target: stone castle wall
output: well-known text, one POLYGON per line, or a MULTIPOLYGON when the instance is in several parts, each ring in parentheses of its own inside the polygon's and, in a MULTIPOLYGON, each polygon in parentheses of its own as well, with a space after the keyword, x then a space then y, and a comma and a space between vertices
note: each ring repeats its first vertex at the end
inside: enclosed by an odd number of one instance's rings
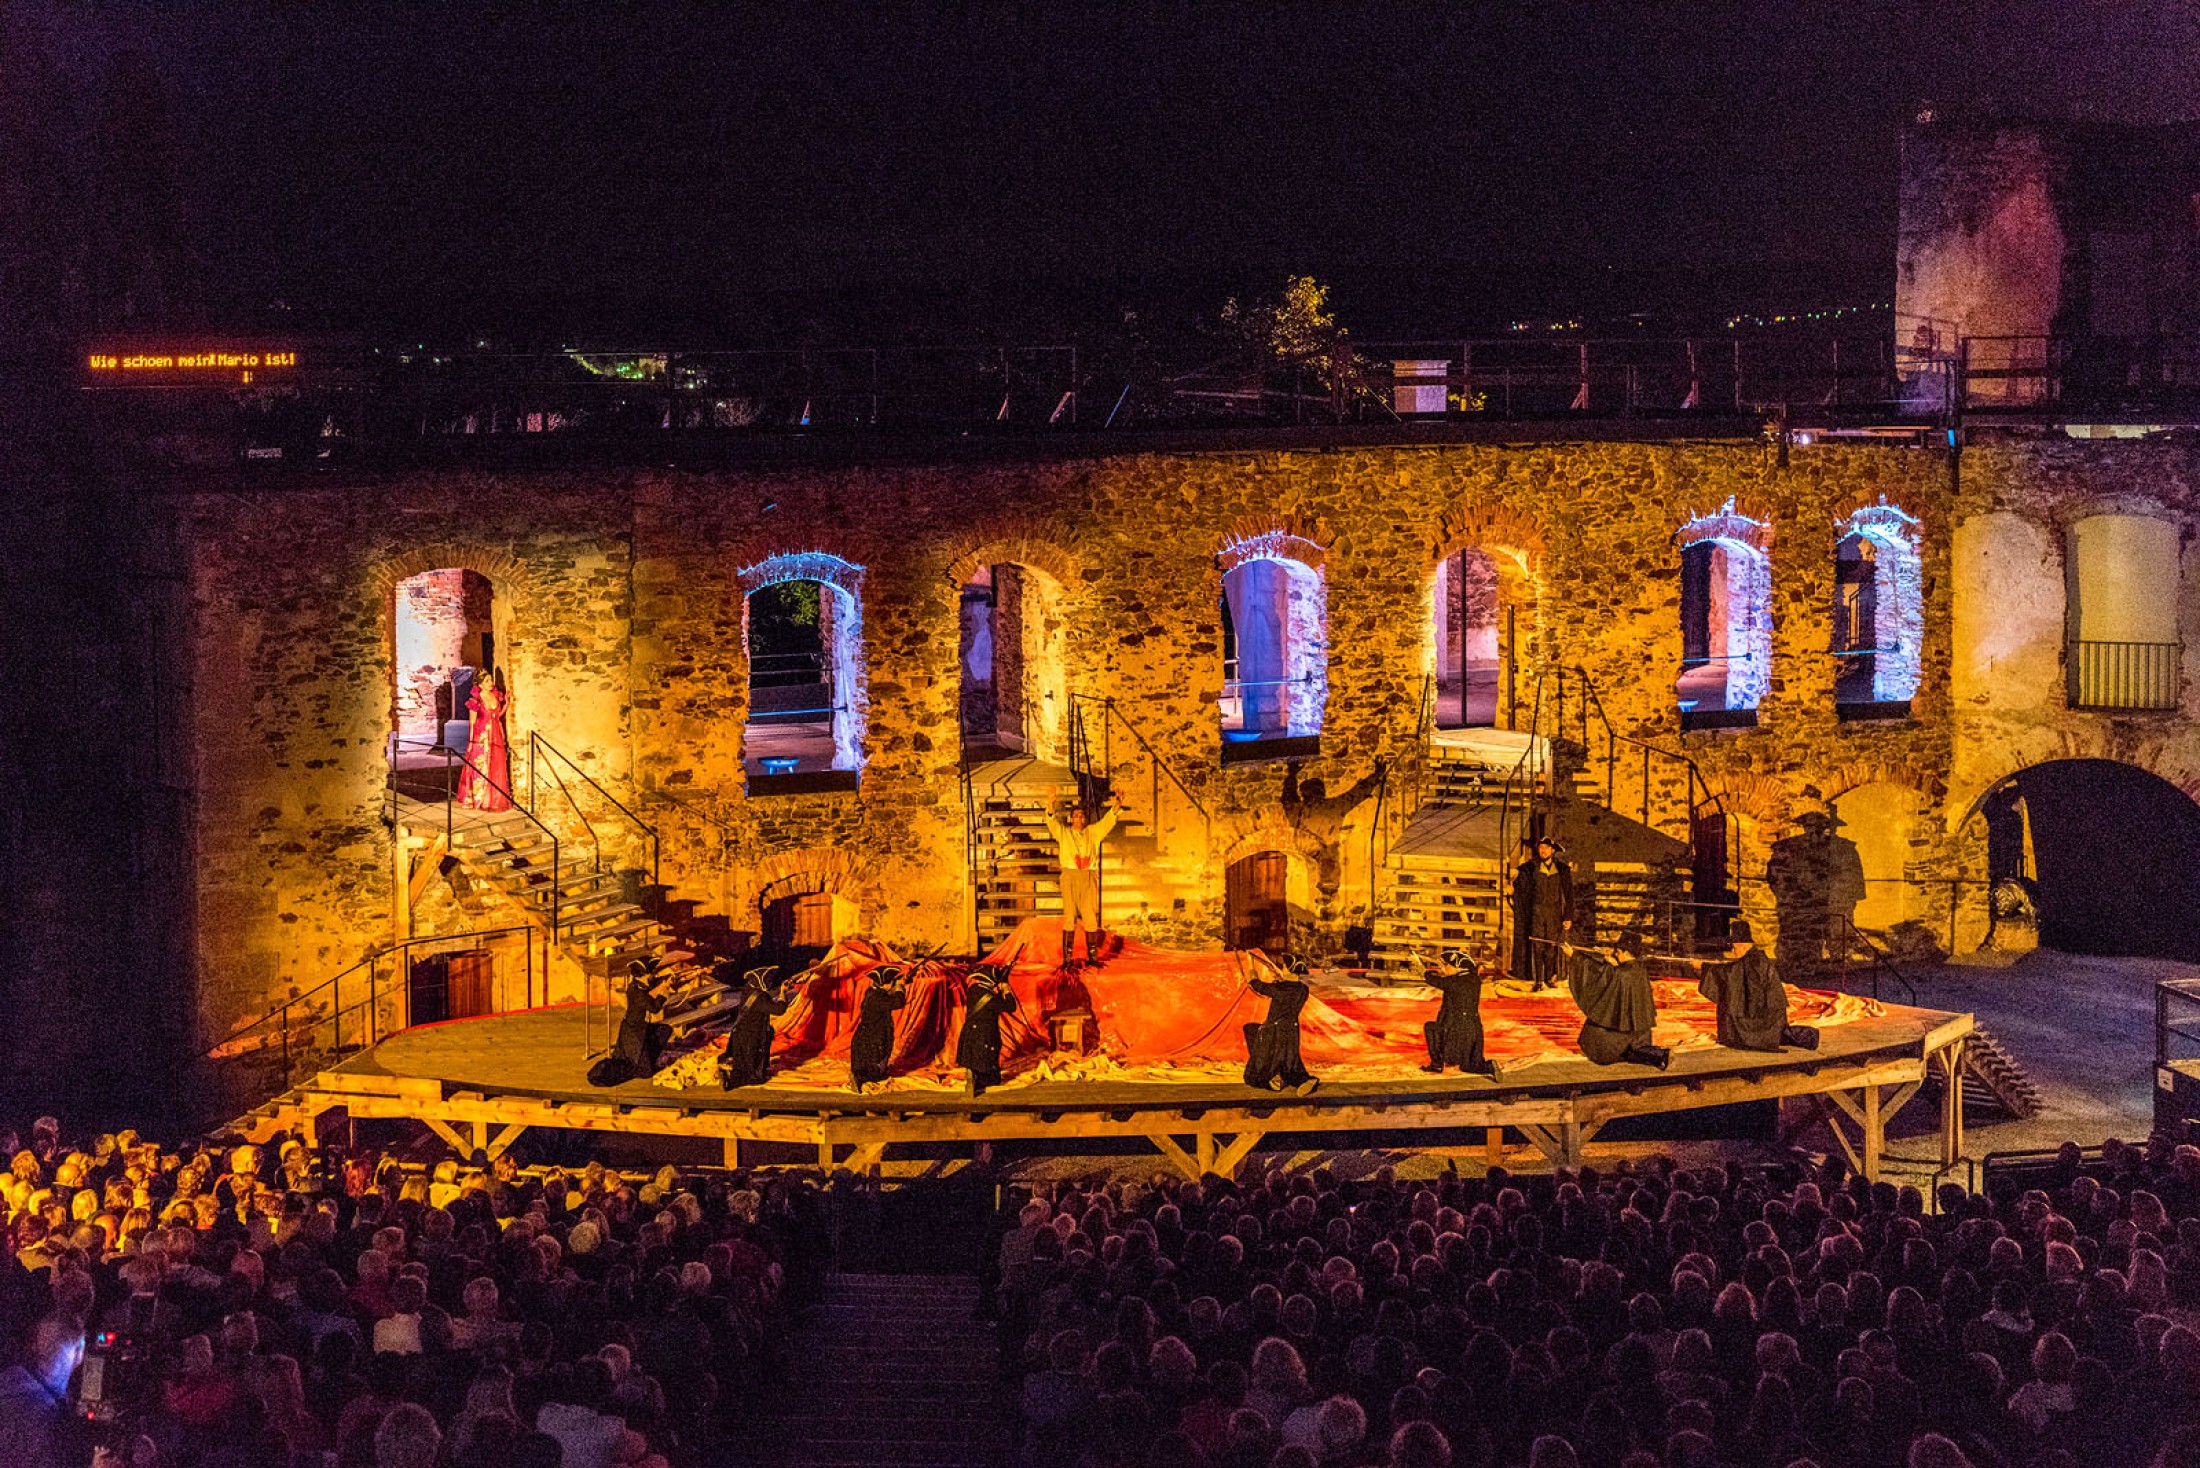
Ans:
POLYGON ((1896 841, 1874 832, 1874 852, 1908 849, 1914 919, 1975 943, 1979 861, 1964 822, 1981 792, 2021 764, 2085 750, 2134 761, 2199 790, 2191 693, 2179 714, 2110 719, 2063 706, 2062 531, 2088 505, 2138 506, 2193 524, 2191 451, 2178 444, 2050 440, 1973 443, 1955 473, 1943 452, 1853 442, 1794 449, 1786 464, 1760 442, 1473 444, 782 470, 436 472, 291 492, 200 494, 190 501, 201 1028, 211 1035, 391 940, 395 903, 381 761, 392 701, 391 596, 417 571, 464 566, 493 582, 515 734, 536 729, 646 811, 663 833, 663 879, 673 894, 753 928, 759 894, 794 877, 854 903, 860 928, 900 942, 968 945, 959 748, 960 591, 980 567, 1017 564, 1046 592, 1047 656, 1067 693, 1115 699, 1112 745, 1132 809, 1154 829, 1134 853, 1147 932, 1217 933, 1226 861, 1265 846, 1292 855, 1295 920, 1328 942, 1366 910, 1377 767, 1399 782, 1420 757, 1414 731, 1435 657, 1432 578, 1442 557, 1476 547, 1521 567, 1516 682, 1524 711, 1543 693, 1545 729, 1581 742, 1619 811, 1684 836, 1693 803, 1732 817, 1745 907, 1776 919, 1763 872, 1799 816, 1871 785, 1911 792, 1916 817, 1896 841), (814 551, 858 567, 860 658, 852 697, 865 759, 860 792, 748 798, 742 774, 744 569, 814 551), (1219 762, 1221 551, 1267 533, 1318 547, 1330 644, 1320 752, 1297 766, 1219 762), (1675 710, 1681 526, 1729 506, 1760 524, 1770 566, 1771 661, 1757 729, 1681 734, 1675 710), (1908 720, 1845 724, 1835 717, 1830 629, 1836 545, 1854 512, 1883 498, 1918 521, 1923 656, 1908 720))

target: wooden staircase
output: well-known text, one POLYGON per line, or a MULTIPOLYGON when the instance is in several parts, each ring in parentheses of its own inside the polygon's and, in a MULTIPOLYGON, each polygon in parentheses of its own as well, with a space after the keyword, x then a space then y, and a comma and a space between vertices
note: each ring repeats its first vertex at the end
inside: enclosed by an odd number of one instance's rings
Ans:
MULTIPOLYGON (((974 782, 971 875, 975 904, 977 947, 984 953, 1014 932, 1028 917, 1061 914, 1060 868, 1055 845, 1045 825, 1048 812, 1061 810, 1078 789, 1070 774, 1032 763, 1014 781, 974 782)), ((1136 816, 1123 815, 1105 846, 1102 869, 1104 911, 1109 914, 1130 912, 1150 896, 1137 876, 1138 856, 1153 844, 1153 834, 1136 816)))
POLYGON ((658 956, 675 945, 675 933, 629 898, 615 870, 603 868, 591 857, 557 856, 551 838, 528 816, 517 812, 455 830, 449 850, 473 880, 486 883, 516 904, 565 954, 592 975, 618 976, 632 960, 658 956))
POLYGON ((1606 941, 1627 928, 1647 930, 1659 910, 1650 863, 1598 853, 1607 846, 1605 827, 1618 824, 1641 829, 1595 803, 1602 791, 1585 770, 1569 769, 1547 742, 1490 730, 1485 738, 1469 731, 1431 741, 1425 798, 1385 858, 1382 894, 1374 919, 1373 967, 1381 972, 1412 973, 1445 947, 1497 945, 1504 964, 1512 873, 1520 858, 1520 840, 1531 832, 1549 828, 1567 844, 1589 849, 1573 856, 1577 901, 1585 917, 1576 930, 1585 942, 1606 941))
MULTIPOLYGON (((2037 1113, 2042 1103, 2036 1086, 2001 1041, 1983 1026, 1974 1027, 1965 1055, 1962 1083, 1966 1114, 2000 1113, 2014 1119, 2028 1119, 2037 1113)), ((1935 1084, 1927 1088, 1937 1094, 1940 1087, 1936 1074, 1935 1084)))

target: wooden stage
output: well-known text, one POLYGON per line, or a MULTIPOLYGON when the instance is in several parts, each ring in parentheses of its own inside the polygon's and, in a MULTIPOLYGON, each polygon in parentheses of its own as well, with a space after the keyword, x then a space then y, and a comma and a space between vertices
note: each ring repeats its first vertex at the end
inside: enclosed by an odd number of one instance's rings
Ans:
POLYGON ((590 1011, 569 1006, 420 1027, 400 1032, 295 1088, 240 1122, 240 1129, 262 1141, 281 1129, 310 1134, 322 1114, 340 1110, 355 1119, 416 1119, 462 1154, 481 1149, 494 1158, 533 1126, 718 1140, 731 1166, 744 1140, 814 1146, 820 1166, 869 1169, 897 1144, 956 1144, 1108 1138, 1143 1139, 1186 1174, 1231 1173, 1264 1138, 1278 1135, 1404 1132, 1513 1129, 1561 1167, 1580 1164, 1585 1146, 1613 1119, 1765 1100, 1791 1101, 1823 1118, 1855 1168, 1878 1179, 1888 1122, 1936 1071, 1940 1077, 1940 1161, 1951 1166, 1963 1153, 1962 1072, 1973 1016, 1889 1005, 1883 1015, 1826 1028, 1820 1051, 1760 1054, 1713 1047, 1679 1050, 1665 1073, 1630 1064, 1600 1067, 1578 1058, 1526 1066, 1495 1083, 1453 1072, 1437 1078, 1411 1068, 1393 1083, 1340 1082, 1303 1099, 1217 1082, 1051 1081, 1005 1087, 976 1100, 956 1091, 912 1090, 873 1094, 780 1088, 670 1090, 642 1080, 600 1090, 586 1084, 590 1011))

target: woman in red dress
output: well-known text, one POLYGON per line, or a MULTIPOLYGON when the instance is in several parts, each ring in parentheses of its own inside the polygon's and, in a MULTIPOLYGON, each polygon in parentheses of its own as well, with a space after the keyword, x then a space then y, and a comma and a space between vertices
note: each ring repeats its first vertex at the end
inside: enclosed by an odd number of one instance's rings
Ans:
POLYGON ((471 725, 465 763, 459 772, 456 799, 459 804, 483 811, 498 812, 510 809, 510 768, 505 719, 509 698, 499 673, 477 681, 468 701, 471 725))

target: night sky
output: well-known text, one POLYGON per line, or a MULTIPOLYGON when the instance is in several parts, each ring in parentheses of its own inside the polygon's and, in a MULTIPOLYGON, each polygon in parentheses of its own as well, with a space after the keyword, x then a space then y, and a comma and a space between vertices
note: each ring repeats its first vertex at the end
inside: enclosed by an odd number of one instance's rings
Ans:
POLYGON ((505 7, 41 0, 12 8, 13 88, 38 88, 40 114, 67 139, 92 139, 113 106, 116 55, 134 48, 157 75, 171 172, 204 312, 246 325, 282 301, 296 319, 428 333, 758 335, 797 329, 941 335, 976 326, 1035 330, 1119 312, 1192 313, 1299 269, 1331 282, 1343 315, 1369 333, 1451 330, 1509 312, 1772 309, 1885 298, 1891 290, 1897 128, 1927 98, 1952 117, 1994 111, 2121 120, 2171 120, 2200 112, 2200 9, 2182 0, 1594 5, 898 5, 505 7))

